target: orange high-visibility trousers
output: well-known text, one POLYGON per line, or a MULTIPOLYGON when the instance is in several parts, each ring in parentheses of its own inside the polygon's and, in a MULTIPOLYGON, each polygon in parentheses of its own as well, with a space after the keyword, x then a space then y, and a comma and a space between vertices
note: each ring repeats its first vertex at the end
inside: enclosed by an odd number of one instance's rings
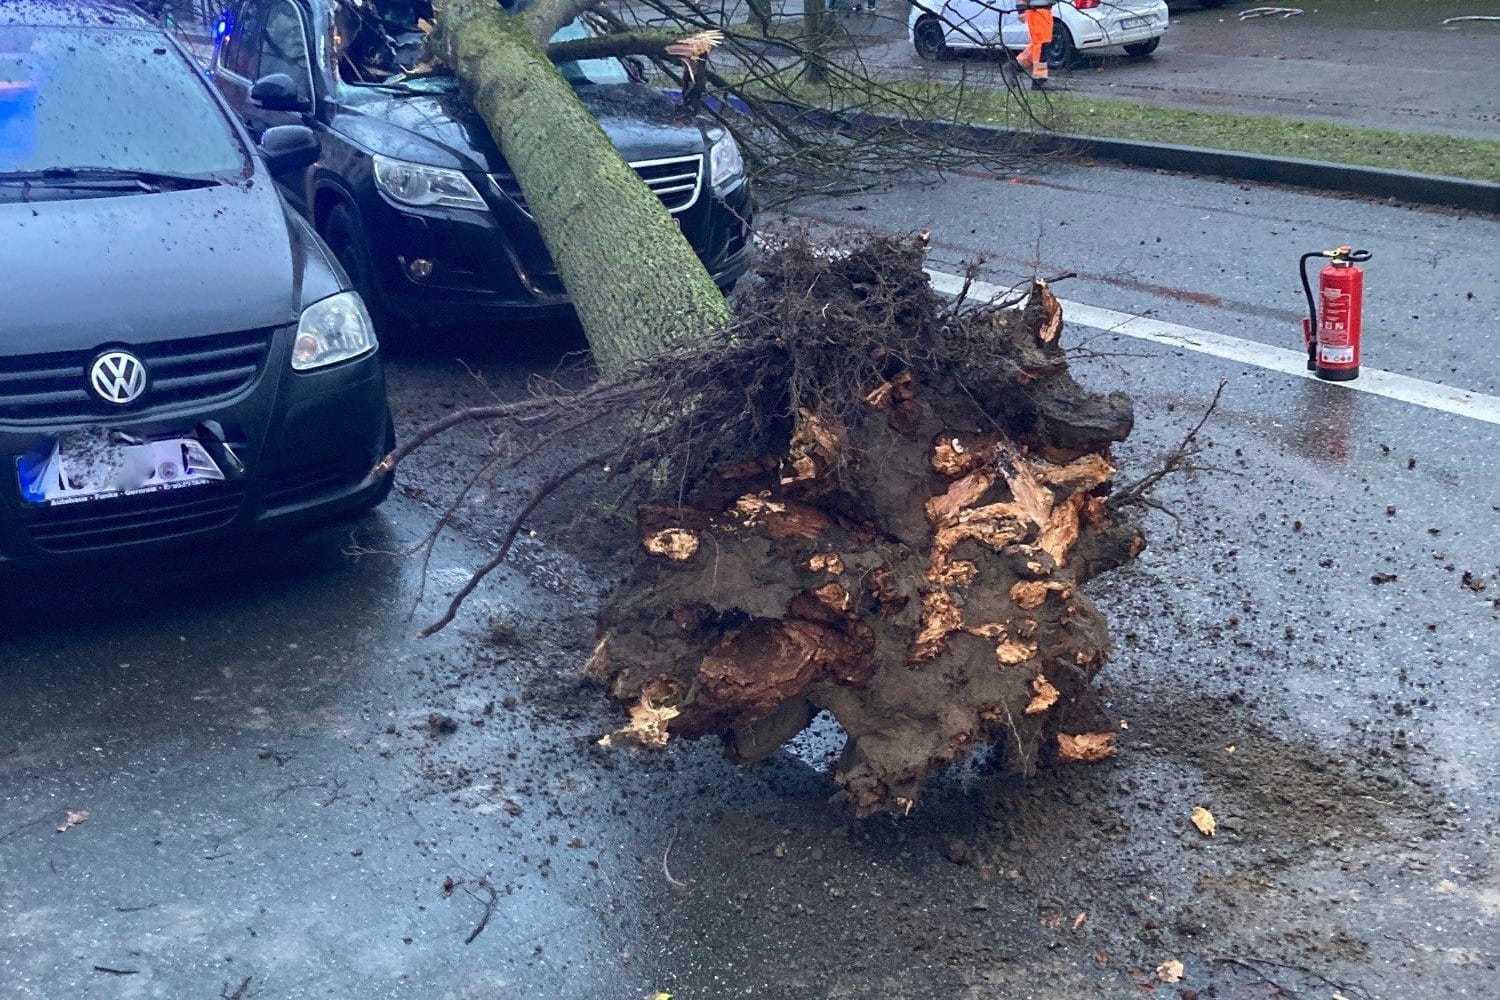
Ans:
POLYGON ((1053 40, 1053 12, 1050 6, 1022 8, 1019 13, 1027 27, 1029 40, 1028 46, 1019 59, 1021 66, 1030 70, 1031 77, 1034 81, 1047 79, 1048 71, 1047 63, 1043 55, 1043 48, 1053 40))

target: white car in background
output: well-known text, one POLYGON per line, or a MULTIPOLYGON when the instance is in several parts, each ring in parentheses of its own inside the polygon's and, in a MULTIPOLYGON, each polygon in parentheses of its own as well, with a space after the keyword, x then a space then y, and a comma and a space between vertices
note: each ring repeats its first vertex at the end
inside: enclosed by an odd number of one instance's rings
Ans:
MULTIPOLYGON (((1049 66, 1060 69, 1074 63, 1081 52, 1118 47, 1133 56, 1146 56, 1155 50, 1170 21, 1166 0, 1072 0, 1054 5, 1054 39, 1045 52, 1049 66)), ((1019 52, 1028 45, 1027 29, 1013 9, 1002 13, 1000 0, 914 0, 908 21, 909 37, 918 55, 927 61, 947 58, 956 50, 1006 49, 1019 52)))

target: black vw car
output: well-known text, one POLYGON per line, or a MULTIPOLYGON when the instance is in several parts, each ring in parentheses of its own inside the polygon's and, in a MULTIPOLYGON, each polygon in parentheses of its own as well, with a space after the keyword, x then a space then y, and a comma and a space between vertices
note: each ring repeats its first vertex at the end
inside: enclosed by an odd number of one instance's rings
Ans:
POLYGON ((185 50, 126 6, 102 0, 7 0, 0 4, 0 565, 41 562, 298 524, 365 511, 385 497, 391 481, 369 475, 392 435, 373 325, 358 295, 309 225, 284 203, 272 172, 300 172, 317 157, 317 138, 303 127, 267 131, 258 154, 185 50))
MULTIPOLYGON (((358 6, 328 0, 231 0, 218 24, 210 74, 252 134, 280 125, 306 124, 322 137, 321 157, 313 169, 285 186, 288 198, 316 225, 365 298, 380 327, 386 314, 418 326, 554 313, 569 308, 563 287, 518 186, 482 121, 458 91, 456 80, 424 61, 420 21, 432 11, 426 0, 378 0, 358 6)), ((731 287, 747 267, 752 208, 742 160, 731 135, 660 92, 634 80, 633 68, 615 59, 592 59, 559 66, 617 147, 661 198, 721 287, 731 287)), ((577 21, 558 34, 575 37, 587 29, 577 21)))

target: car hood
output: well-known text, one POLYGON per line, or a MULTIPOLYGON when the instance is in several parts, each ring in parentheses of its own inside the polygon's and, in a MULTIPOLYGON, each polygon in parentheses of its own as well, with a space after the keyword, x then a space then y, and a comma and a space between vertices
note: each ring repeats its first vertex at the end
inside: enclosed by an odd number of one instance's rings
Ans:
MULTIPOLYGON (((496 173, 506 170, 504 160, 482 119, 460 92, 429 94, 394 94, 373 89, 347 105, 344 112, 335 119, 332 126, 369 151, 432 166, 496 173)), ((627 161, 637 161, 700 153, 706 148, 704 129, 694 112, 655 89, 637 83, 605 86, 583 85, 574 90, 627 161)))
POLYGON ((0 291, 0 354, 84 350, 114 342, 136 344, 286 324, 298 317, 305 291, 317 297, 338 290, 324 256, 301 227, 291 221, 271 182, 259 175, 248 182, 171 192, 0 205, 0 272, 6 276, 0 291))

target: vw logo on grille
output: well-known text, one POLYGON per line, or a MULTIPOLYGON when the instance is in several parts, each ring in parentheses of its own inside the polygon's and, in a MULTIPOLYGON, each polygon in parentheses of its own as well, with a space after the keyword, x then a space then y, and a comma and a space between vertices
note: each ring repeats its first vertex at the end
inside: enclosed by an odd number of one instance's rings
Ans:
POLYGON ((105 401, 121 405, 133 402, 142 395, 146 387, 146 370, 142 361, 132 354, 122 351, 110 351, 99 356, 94 362, 90 372, 90 381, 93 389, 105 401))

